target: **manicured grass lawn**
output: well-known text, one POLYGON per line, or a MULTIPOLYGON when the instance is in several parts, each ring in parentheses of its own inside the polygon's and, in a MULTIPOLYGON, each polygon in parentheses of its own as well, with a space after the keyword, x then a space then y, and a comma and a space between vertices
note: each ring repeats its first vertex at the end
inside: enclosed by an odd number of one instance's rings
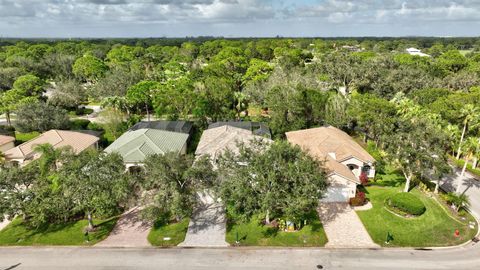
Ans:
POLYGON ((93 221, 97 226, 96 231, 89 234, 89 242, 85 242, 84 229, 88 224, 87 220, 82 220, 74 222, 70 222, 65 224, 57 224, 47 225, 36 229, 28 228, 23 222, 22 218, 16 218, 5 228, 0 233, 0 245, 9 246, 49 245, 93 245, 106 238, 115 225, 117 218, 113 218, 103 221, 93 221))
POLYGON ((15 132, 16 144, 17 145, 21 144, 34 138, 40 135, 40 133, 38 132, 23 133, 19 132, 15 132))
POLYGON ((426 212, 421 216, 414 218, 405 218, 397 216, 387 211, 384 206, 385 199, 402 190, 397 187, 384 187, 372 186, 366 188, 368 197, 374 206, 371 210, 356 212, 362 221, 374 242, 383 246, 404 246, 417 247, 442 246, 449 246, 463 243, 472 238, 476 233, 476 229, 470 229, 467 222, 475 220, 468 213, 466 216, 466 220, 458 221, 450 217, 442 207, 433 199, 416 189, 409 191, 419 198, 426 206, 426 212), (388 232, 392 233, 394 240, 388 245, 384 244, 388 232), (460 232, 460 237, 454 237, 454 233, 457 228, 460 232))
POLYGON ((294 232, 288 232, 278 231, 277 229, 259 224, 257 220, 253 219, 246 223, 237 223, 229 224, 227 230, 226 241, 231 244, 235 244, 237 233, 240 240, 240 245, 245 246, 282 246, 297 247, 305 246, 309 247, 316 246, 324 246, 328 240, 322 225, 318 217, 305 226, 300 231, 294 232))
POLYGON ((160 246, 165 247, 172 246, 176 246, 185 240, 185 238, 189 223, 190 219, 186 218, 181 221, 182 222, 166 224, 161 221, 157 221, 154 225, 147 238, 150 243, 155 246, 160 246), (170 240, 164 240, 164 237, 170 237, 170 240))

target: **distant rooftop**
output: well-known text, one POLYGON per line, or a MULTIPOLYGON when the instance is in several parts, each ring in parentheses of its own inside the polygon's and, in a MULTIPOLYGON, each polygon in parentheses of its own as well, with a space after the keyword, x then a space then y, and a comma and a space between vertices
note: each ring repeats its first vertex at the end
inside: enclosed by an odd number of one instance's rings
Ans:
POLYGON ((133 131, 141 129, 155 129, 168 131, 175 132, 190 134, 192 130, 193 125, 192 122, 184 121, 169 121, 160 120, 156 121, 142 121, 136 124, 128 130, 133 131))
POLYGON ((211 129, 223 126, 229 126, 247 130, 252 132, 254 134, 252 135, 257 135, 269 138, 271 138, 271 133, 269 127, 265 124, 260 122, 238 121, 221 121, 210 124, 207 129, 211 129))

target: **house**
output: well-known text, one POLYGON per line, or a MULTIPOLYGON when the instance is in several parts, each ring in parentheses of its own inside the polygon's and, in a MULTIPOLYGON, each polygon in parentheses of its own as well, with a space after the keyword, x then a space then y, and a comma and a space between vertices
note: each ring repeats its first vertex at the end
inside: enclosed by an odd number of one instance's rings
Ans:
POLYGON ((215 123, 214 125, 210 125, 210 128, 204 131, 201 137, 195 153, 197 157, 205 155, 209 155, 213 163, 215 164, 219 156, 227 150, 227 149, 235 153, 239 152, 238 144, 241 143, 248 145, 255 140, 262 140, 266 142, 271 142, 271 140, 260 135, 256 135, 251 130, 230 125, 231 124, 225 124, 215 123))
POLYGON ((169 121, 159 120, 157 121, 143 121, 139 122, 130 128, 129 131, 134 131, 140 129, 156 129, 174 132, 190 134, 191 136, 193 129, 193 123, 188 121, 169 121))
POLYGON ((155 154, 164 154, 170 152, 174 152, 180 154, 185 154, 187 150, 187 142, 190 134, 182 133, 150 128, 142 128, 135 130, 130 130, 123 134, 109 146, 105 150, 105 152, 110 153, 115 152, 120 154, 123 158, 125 164, 128 169, 142 165, 146 157, 155 154))
POLYGON ((43 144, 50 144, 56 149, 64 147, 70 147, 76 155, 89 148, 94 148, 98 147, 99 138, 92 135, 74 131, 56 130, 50 130, 33 139, 6 151, 5 153, 6 161, 15 162, 21 165, 29 161, 37 159, 40 157, 40 153, 35 152, 35 146, 43 144))
POLYGON ((287 140, 291 143, 297 145, 314 157, 320 160, 325 161, 325 165, 328 171, 328 175, 330 184, 326 197, 321 200, 325 202, 346 202, 351 198, 355 197, 357 184, 361 184, 360 177, 362 173, 369 178, 375 177, 375 166, 374 168, 375 159, 347 134, 339 129, 331 126, 322 127, 290 132, 286 133, 287 140))
POLYGON ((238 121, 218 121, 220 122, 216 122, 209 125, 208 129, 211 129, 227 125, 233 127, 244 129, 250 131, 255 135, 262 136, 267 138, 271 138, 271 133, 269 127, 265 124, 260 122, 238 121))
POLYGON ((414 48, 407 48, 406 50, 408 54, 418 56, 425 57, 429 57, 431 56, 422 52, 421 51, 421 50, 414 48))
POLYGON ((15 138, 10 136, 0 135, 0 153, 3 153, 12 148, 14 148, 14 146, 15 138))

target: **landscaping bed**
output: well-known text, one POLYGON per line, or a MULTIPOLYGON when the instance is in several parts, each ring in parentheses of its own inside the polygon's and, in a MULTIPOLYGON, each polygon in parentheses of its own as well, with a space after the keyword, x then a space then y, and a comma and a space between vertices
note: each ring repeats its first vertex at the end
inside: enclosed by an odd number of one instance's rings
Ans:
POLYGON ((309 247, 317 247, 324 246, 327 242, 327 238, 322 225, 316 213, 312 213, 312 217, 303 228, 297 231, 291 232, 280 231, 278 228, 264 225, 257 219, 252 218, 249 222, 229 222, 227 229, 226 241, 232 245, 236 245, 237 234, 238 232, 239 245, 244 246, 277 246, 300 247, 304 246, 309 247))
POLYGON ((176 246, 184 241, 187 232, 190 219, 186 218, 181 221, 177 223, 169 223, 167 224, 163 221, 159 221, 155 222, 154 226, 150 232, 147 239, 154 246, 167 247, 172 246, 176 246), (170 240, 166 240, 167 237, 170 240))
POLYGON ((102 221, 97 220, 93 222, 97 225, 95 231, 89 233, 88 238, 89 242, 86 241, 84 230, 88 224, 87 220, 74 221, 63 224, 53 224, 42 226, 38 228, 30 228, 25 224, 21 218, 16 218, 6 227, 0 232, 0 246, 24 246, 37 245, 41 246, 58 245, 73 246, 77 245, 81 246, 86 245, 93 245, 106 238, 114 227, 117 220, 117 218, 112 218, 102 221))
POLYGON ((451 246, 463 243, 473 238, 477 231, 477 224, 474 229, 469 227, 469 223, 475 220, 470 214, 466 213, 464 217, 458 217, 454 219, 447 214, 444 209, 435 199, 430 197, 416 189, 411 190, 410 193, 419 199, 425 206, 426 210, 422 215, 415 218, 406 218, 395 214, 388 211, 385 206, 386 201, 397 193, 401 192, 401 188, 397 187, 386 187, 372 186, 366 188, 367 192, 367 197, 373 205, 372 209, 365 211, 356 212, 375 243, 384 246, 419 247, 444 246, 451 246), (392 234, 394 239, 390 244, 385 244, 387 233, 392 234), (459 237, 454 236, 455 230, 459 230, 459 237))

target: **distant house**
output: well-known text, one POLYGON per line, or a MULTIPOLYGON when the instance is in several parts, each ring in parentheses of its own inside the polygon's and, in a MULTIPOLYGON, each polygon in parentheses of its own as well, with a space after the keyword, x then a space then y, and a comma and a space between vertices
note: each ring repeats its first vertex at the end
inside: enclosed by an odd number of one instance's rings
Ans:
POLYGON ((105 150, 105 152, 110 153, 115 152, 121 155, 127 168, 142 165, 146 157, 155 154, 165 154, 169 152, 174 152, 180 154, 185 154, 187 150, 187 142, 190 134, 150 128, 141 128, 143 129, 131 130, 123 134, 109 146, 105 150))
POLYGON ((260 122, 238 121, 221 121, 210 124, 207 129, 211 129, 227 125, 233 127, 244 129, 250 131, 255 135, 271 138, 271 132, 269 128, 266 124, 260 122))
POLYGON ((209 155, 213 163, 215 164, 219 156, 223 153, 228 150, 238 153, 239 151, 238 144, 241 143, 248 145, 254 140, 262 140, 267 142, 271 142, 271 140, 262 136, 253 134, 252 130, 236 127, 229 124, 220 124, 217 123, 210 125, 209 129, 205 130, 202 135, 195 153, 197 157, 209 155))
POLYGON ((0 153, 3 153, 12 148, 14 148, 14 146, 15 138, 11 136, 0 135, 0 153))
POLYGON ((425 57, 429 57, 431 56, 422 52, 421 51, 421 50, 414 48, 407 48, 406 50, 408 54, 418 56, 425 57))
POLYGON ((193 123, 188 121, 169 121, 160 120, 156 121, 142 121, 136 124, 128 130, 133 131, 141 129, 155 129, 182 133, 191 134, 193 130, 193 123))
POLYGON ((361 184, 360 177, 362 173, 370 178, 375 176, 374 158, 358 144, 347 134, 339 129, 331 126, 322 127, 290 132, 286 133, 287 140, 291 143, 299 146, 314 157, 325 162, 328 173, 330 184, 326 197, 321 201, 328 202, 346 202, 351 198, 355 197, 357 184, 361 184))
POLYGON ((41 155, 34 150, 37 145, 46 144, 50 144, 56 149, 64 147, 70 147, 76 155, 89 148, 94 148, 98 147, 99 138, 92 135, 74 131, 56 130, 50 130, 31 140, 9 150, 5 151, 6 160, 10 162, 16 162, 20 165, 32 160, 38 159, 41 155))

